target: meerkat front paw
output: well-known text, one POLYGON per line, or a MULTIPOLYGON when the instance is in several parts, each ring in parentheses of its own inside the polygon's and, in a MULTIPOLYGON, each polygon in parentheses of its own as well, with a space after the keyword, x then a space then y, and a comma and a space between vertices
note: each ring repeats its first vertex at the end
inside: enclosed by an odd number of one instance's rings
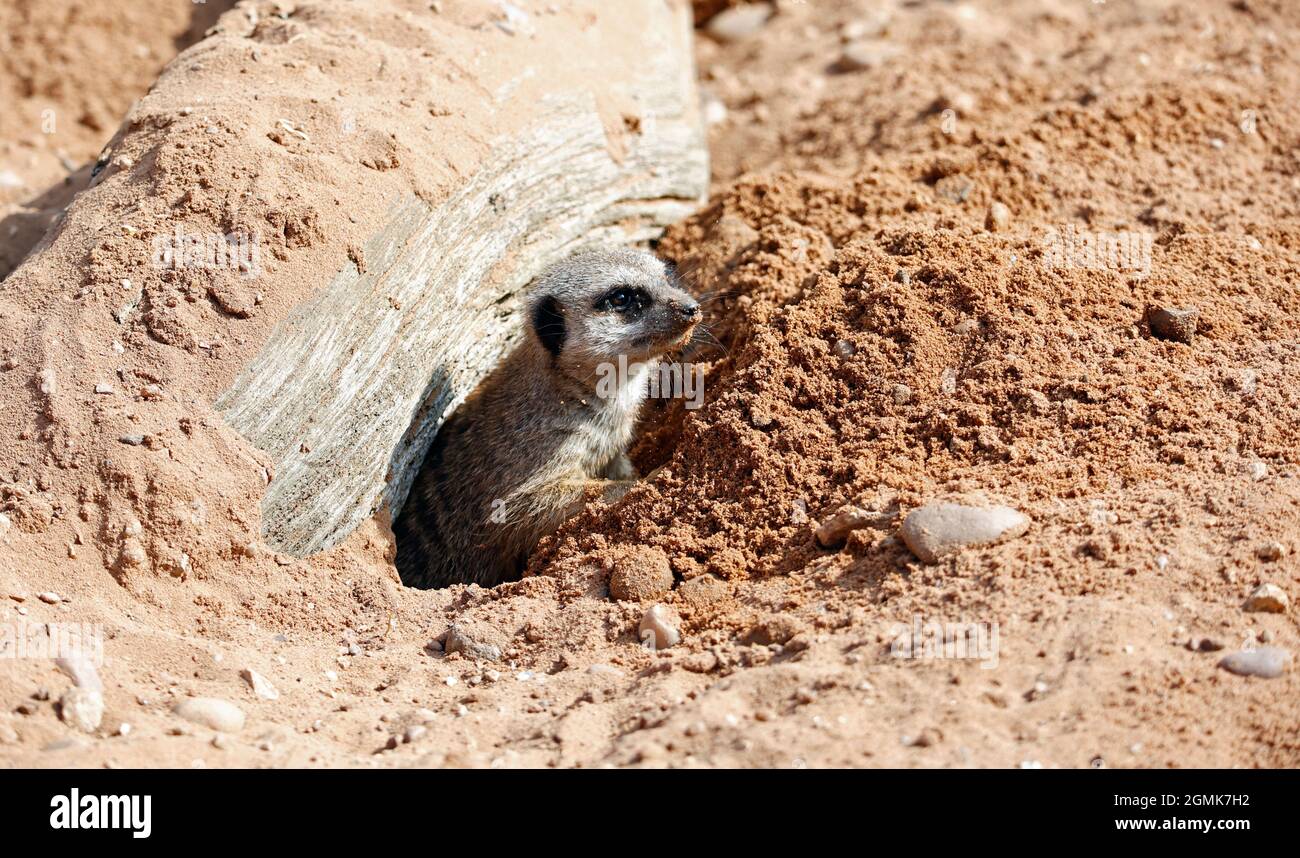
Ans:
POLYGON ((602 476, 609 480, 622 481, 634 481, 641 477, 625 452, 620 452, 611 460, 604 470, 602 476))
POLYGON ((638 480, 611 480, 607 482, 600 483, 601 498, 605 503, 613 504, 622 498, 627 492, 638 484, 638 480))

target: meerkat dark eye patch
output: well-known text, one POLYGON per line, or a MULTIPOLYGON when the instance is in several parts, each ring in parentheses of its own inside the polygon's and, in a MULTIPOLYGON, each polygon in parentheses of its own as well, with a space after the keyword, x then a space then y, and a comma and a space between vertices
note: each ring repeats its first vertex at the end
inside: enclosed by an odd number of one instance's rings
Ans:
POLYGON ((534 312, 533 322, 534 332, 543 346, 554 356, 558 356, 562 348, 566 335, 566 326, 560 303, 555 297, 549 296, 539 303, 534 312))
POLYGON ((638 314, 652 303, 652 298, 644 289, 633 287, 620 286, 613 289, 603 295, 596 303, 596 309, 616 312, 626 314, 638 314))

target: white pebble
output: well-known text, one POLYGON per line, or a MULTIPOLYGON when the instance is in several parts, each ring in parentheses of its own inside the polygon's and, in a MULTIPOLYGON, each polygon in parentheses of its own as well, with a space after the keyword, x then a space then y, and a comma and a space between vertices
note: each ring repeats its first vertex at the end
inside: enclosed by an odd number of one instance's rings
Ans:
POLYGON ((250 686, 256 696, 266 700, 275 700, 279 698, 279 693, 272 683, 255 670, 249 668, 241 671, 241 676, 250 686))
POLYGON ((673 611, 665 605, 655 604, 645 611, 639 627, 639 634, 643 645, 653 649, 664 649, 680 643, 681 637, 673 611))
POLYGON ((901 529, 902 538, 915 555, 926 563, 935 563, 940 559, 970 546, 989 544, 1021 535, 1026 532, 1030 524, 1030 519, 1015 509, 1005 506, 982 508, 953 503, 938 503, 924 506, 912 511, 905 519, 901 529))
POLYGON ((733 7, 722 11, 709 20, 705 28, 709 35, 723 42, 735 41, 749 36, 759 31, 773 14, 774 8, 768 3, 757 3, 733 7))
POLYGON ((245 715, 239 707, 228 701, 217 698, 190 698, 181 701, 173 708, 173 712, 180 717, 195 723, 201 724, 219 732, 236 734, 244 727, 245 715))
POLYGON ((92 733, 100 726, 104 713, 104 701, 101 691, 78 687, 73 687, 64 693, 60 700, 60 716, 64 722, 86 733, 92 733))

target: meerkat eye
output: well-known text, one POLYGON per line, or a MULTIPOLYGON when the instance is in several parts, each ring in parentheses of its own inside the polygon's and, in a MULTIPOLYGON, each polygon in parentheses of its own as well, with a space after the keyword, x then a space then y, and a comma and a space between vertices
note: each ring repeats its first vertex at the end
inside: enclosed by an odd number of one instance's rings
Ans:
POLYGON ((630 287, 617 287, 604 295, 598 303, 598 307, 622 313, 641 310, 650 303, 650 297, 644 290, 630 287))

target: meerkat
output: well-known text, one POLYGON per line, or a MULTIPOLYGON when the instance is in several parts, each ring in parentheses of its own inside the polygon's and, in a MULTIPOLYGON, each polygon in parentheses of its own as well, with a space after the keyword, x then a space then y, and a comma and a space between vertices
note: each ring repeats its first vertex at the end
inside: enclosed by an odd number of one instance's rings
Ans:
POLYGON ((635 483, 636 474, 625 454, 649 388, 647 381, 662 357, 685 344, 703 315, 699 303, 675 282, 663 262, 646 252, 621 248, 583 252, 553 265, 536 280, 525 301, 525 338, 443 424, 416 478, 403 511, 394 523, 398 572, 406 585, 428 588, 468 582, 488 586, 519 577, 534 545, 592 499, 616 500, 635 483))

